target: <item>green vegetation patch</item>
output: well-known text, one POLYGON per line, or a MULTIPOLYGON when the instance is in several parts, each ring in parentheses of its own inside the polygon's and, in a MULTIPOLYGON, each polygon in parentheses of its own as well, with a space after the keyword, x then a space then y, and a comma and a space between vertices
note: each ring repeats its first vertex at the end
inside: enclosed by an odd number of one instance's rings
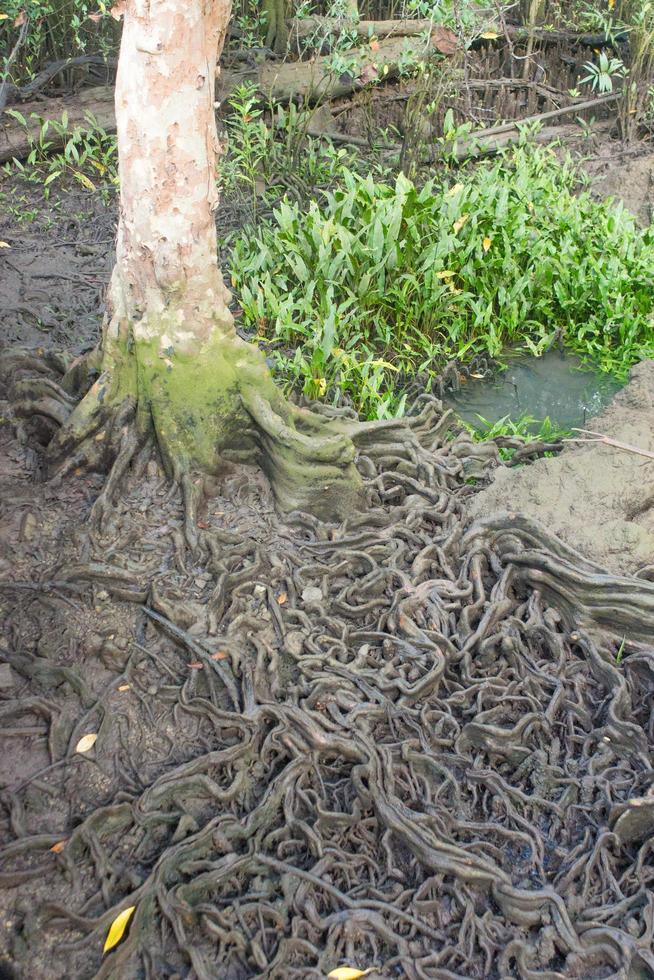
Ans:
POLYGON ((621 206, 595 201, 588 192, 577 194, 578 178, 572 165, 559 163, 551 150, 523 145, 492 164, 461 172, 457 180, 431 180, 420 189, 400 174, 393 186, 343 171, 342 185, 306 210, 285 200, 274 212, 274 221, 242 235, 233 251, 232 276, 246 324, 273 347, 281 376, 314 398, 348 392, 358 410, 371 419, 402 413, 404 406, 403 381, 423 372, 435 376, 449 359, 465 360, 483 352, 497 358, 508 346, 543 353, 557 338, 607 371, 623 377, 634 362, 654 355, 654 229, 641 230, 621 206))

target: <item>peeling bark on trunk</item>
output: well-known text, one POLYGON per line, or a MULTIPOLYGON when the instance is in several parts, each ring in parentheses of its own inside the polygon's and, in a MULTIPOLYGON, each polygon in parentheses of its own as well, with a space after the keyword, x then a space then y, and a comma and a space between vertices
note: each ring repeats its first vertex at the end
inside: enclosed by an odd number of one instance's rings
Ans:
POLYGON ((184 486, 192 524, 191 468, 214 471, 222 458, 261 464, 267 470, 281 508, 311 510, 327 518, 343 517, 357 506, 361 484, 353 463, 355 448, 345 433, 286 402, 273 383, 261 351, 237 338, 228 304, 230 298, 218 266, 214 212, 217 201, 215 170, 219 148, 214 117, 215 68, 229 22, 229 0, 127 0, 116 86, 116 109, 121 187, 116 263, 110 284, 103 336, 101 375, 54 440, 50 452, 54 466, 95 465, 112 457, 116 461, 99 514, 141 442, 153 429, 170 474, 184 486))

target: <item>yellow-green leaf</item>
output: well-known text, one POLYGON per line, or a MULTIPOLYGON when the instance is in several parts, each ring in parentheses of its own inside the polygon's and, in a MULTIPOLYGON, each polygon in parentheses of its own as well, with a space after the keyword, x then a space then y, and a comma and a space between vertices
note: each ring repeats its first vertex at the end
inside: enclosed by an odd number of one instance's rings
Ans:
POLYGON ((461 183, 457 183, 451 187, 447 192, 446 196, 452 196, 457 193, 464 189, 464 185, 461 183))
POLYGON ((80 171, 74 170, 73 172, 78 181, 85 187, 91 191, 95 191, 96 187, 94 183, 84 174, 80 171))
POLYGON ((456 275, 455 271, 449 270, 442 270, 436 273, 436 278, 445 280, 451 278, 456 275))
POLYGON ((84 753, 90 750, 94 745, 98 737, 97 733, 90 733, 83 736, 78 742, 75 749, 75 752, 80 753, 84 753))
POLYGON ((456 234, 466 223, 469 219, 470 215, 468 214, 464 214, 458 219, 453 223, 453 229, 456 234))
POLYGON ((119 943, 123 936, 128 923, 134 912, 136 907, 132 906, 125 909, 115 918, 111 925, 104 944, 103 953, 107 952, 113 948, 119 943))
POLYGON ((372 968, 364 970, 363 971, 356 968, 348 967, 340 967, 331 971, 328 975, 329 980, 358 980, 372 972, 372 968))
POLYGON ((496 39, 500 36, 496 31, 488 30, 481 33, 480 37, 483 39, 496 39))

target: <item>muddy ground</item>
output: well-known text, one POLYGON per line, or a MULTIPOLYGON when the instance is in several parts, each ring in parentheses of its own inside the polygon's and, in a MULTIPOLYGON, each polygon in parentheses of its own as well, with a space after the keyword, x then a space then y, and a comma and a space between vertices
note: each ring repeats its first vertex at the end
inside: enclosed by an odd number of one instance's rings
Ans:
POLYGON ((620 443, 651 453, 651 458, 617 446, 571 443, 557 458, 545 458, 517 471, 498 469, 491 486, 477 495, 470 505, 471 518, 502 509, 520 512, 540 521, 597 565, 618 574, 630 573, 654 579, 654 360, 636 366, 632 371, 630 384, 615 397, 610 407, 597 419, 588 422, 587 427, 620 443))
MULTIPOLYGON (((181 501, 165 480, 154 449, 141 454, 103 531, 91 530, 90 515, 102 478, 77 472, 59 483, 44 482, 38 430, 12 421, 7 400, 0 407, 0 617, 0 976, 11 978, 292 978, 320 977, 344 962, 385 978, 644 978, 654 976, 654 648, 654 585, 644 579, 607 574, 527 518, 483 510, 473 523, 468 511, 478 485, 505 476, 494 446, 473 445, 436 401, 427 401, 407 432, 369 444, 361 459, 370 509, 341 527, 324 527, 301 515, 281 521, 260 474, 235 468, 205 485, 206 503, 198 518, 199 551, 185 547, 181 501), (120 910, 135 907, 124 941, 103 958, 107 929, 120 910), (75 751, 84 735, 98 735, 88 752, 75 751)), ((4 214, 0 311, 4 342, 83 348, 95 339, 110 262, 114 212, 73 190, 58 211, 20 223, 4 214)))

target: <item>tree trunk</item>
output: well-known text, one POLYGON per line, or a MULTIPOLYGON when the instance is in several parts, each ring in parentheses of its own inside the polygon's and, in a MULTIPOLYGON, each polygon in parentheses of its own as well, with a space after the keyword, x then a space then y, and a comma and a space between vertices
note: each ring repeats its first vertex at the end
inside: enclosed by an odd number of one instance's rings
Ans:
POLYGON ((355 448, 346 434, 314 415, 287 403, 273 383, 261 351, 238 338, 228 306, 229 296, 218 266, 214 213, 217 203, 215 171, 219 148, 214 117, 214 88, 217 58, 222 47, 230 13, 230 0, 127 0, 122 5, 124 23, 115 92, 121 190, 116 262, 111 280, 103 336, 100 376, 49 447, 54 468, 114 463, 96 514, 101 518, 117 482, 144 439, 154 430, 168 473, 183 486, 187 507, 187 532, 193 537, 192 467, 214 473, 224 460, 262 464, 269 476, 282 509, 305 509, 329 518, 346 516, 358 503, 361 483, 353 463, 355 448))

